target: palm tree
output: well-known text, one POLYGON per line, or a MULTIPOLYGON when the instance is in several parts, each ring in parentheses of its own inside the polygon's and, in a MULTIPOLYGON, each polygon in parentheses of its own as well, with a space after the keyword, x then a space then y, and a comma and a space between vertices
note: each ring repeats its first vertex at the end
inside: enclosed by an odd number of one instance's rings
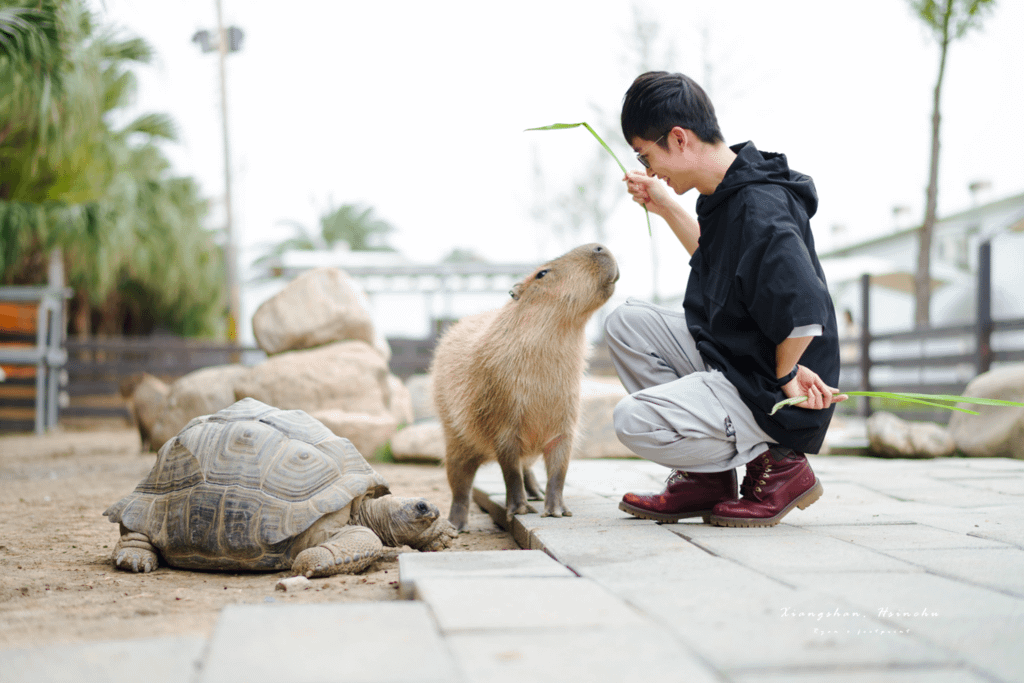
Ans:
POLYGON ((373 208, 358 204, 344 204, 336 209, 332 209, 323 214, 320 219, 320 231, 315 233, 296 221, 281 221, 282 224, 291 226, 295 232, 293 236, 275 245, 265 254, 255 261, 254 265, 263 266, 278 261, 284 253, 291 251, 307 251, 330 250, 340 243, 346 243, 352 251, 395 251, 386 241, 386 236, 395 231, 395 227, 386 221, 375 216, 373 208))
POLYGON ((100 319, 96 330, 111 333, 123 331, 127 316, 134 319, 140 332, 160 324, 182 334, 216 334, 223 326, 222 252, 202 225, 207 207, 192 179, 172 177, 167 160, 155 143, 174 139, 174 127, 165 115, 146 114, 118 129, 108 123, 111 114, 124 108, 137 86, 131 67, 151 59, 152 49, 139 38, 121 39, 112 29, 99 26, 81 0, 35 0, 30 8, 9 6, 0 9, 0 123, 0 163, 0 280, 12 284, 33 284, 39 279, 41 257, 55 246, 63 249, 68 282, 74 290, 72 329, 83 336, 93 331, 92 319, 100 319))

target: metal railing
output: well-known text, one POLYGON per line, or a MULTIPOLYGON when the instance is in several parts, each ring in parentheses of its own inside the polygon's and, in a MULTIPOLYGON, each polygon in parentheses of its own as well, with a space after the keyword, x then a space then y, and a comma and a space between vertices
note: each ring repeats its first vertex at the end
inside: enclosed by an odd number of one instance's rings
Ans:
POLYGON ((65 301, 73 294, 69 288, 27 287, 0 287, 0 302, 31 303, 36 304, 36 336, 34 345, 26 346, 0 345, 0 366, 35 366, 34 429, 36 434, 41 434, 57 426, 60 383, 60 374, 68 358, 64 347, 64 313, 65 301))

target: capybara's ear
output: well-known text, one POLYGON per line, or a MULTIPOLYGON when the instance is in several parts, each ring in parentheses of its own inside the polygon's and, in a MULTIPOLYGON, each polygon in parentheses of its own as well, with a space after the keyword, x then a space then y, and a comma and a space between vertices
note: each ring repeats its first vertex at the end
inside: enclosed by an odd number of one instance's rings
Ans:
POLYGON ((516 283, 509 292, 512 299, 517 300, 520 298, 521 292, 523 286, 522 283, 516 283))

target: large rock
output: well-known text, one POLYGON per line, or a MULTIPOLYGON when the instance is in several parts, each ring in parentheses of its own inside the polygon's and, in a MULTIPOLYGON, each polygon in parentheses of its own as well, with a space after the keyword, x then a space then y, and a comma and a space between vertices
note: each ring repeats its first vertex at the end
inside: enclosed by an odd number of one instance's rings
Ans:
POLYGON ((139 378, 130 395, 130 407, 136 426, 139 430, 142 448, 155 450, 152 435, 154 427, 167 406, 168 397, 170 393, 170 386, 158 378, 147 373, 143 373, 139 378))
POLYGON ((390 413, 392 400, 388 367, 383 357, 367 343, 360 341, 345 341, 307 350, 287 352, 273 356, 251 369, 247 377, 235 386, 236 401, 248 396, 281 409, 300 409, 311 414, 323 410, 340 410, 345 412, 381 415, 390 413))
POLYGON ((445 455, 445 446, 443 432, 440 422, 435 419, 429 419, 400 429, 391 440, 391 451, 395 462, 417 462, 438 463, 443 462, 445 455))
MULTIPOLYGON (((977 416, 961 413, 954 413, 949 424, 949 430, 958 449, 965 455, 979 457, 1011 457, 1024 460, 1024 407, 961 405, 981 413, 977 416)), ((963 395, 972 397, 1024 402, 1024 364, 1015 364, 981 374, 969 383, 963 395)))
POLYGON ((389 409, 396 422, 400 426, 410 424, 415 421, 414 408, 410 391, 398 376, 389 375, 388 380, 390 395, 390 400, 389 409))
POLYGON ((153 425, 151 433, 151 448, 157 450, 167 441, 176 436, 190 420, 196 417, 214 413, 233 404, 236 400, 235 385, 249 375, 250 369, 240 365, 227 365, 200 369, 182 377, 171 384, 164 409, 153 425))
POLYGON ((318 420, 335 434, 349 440, 365 458, 370 459, 395 435, 398 424, 392 414, 376 415, 346 412, 335 408, 309 413, 312 417, 318 420))
POLYGON ((946 457, 955 453, 955 444, 946 429, 934 423, 906 421, 891 413, 883 412, 875 412, 866 422, 870 450, 875 454, 887 457, 924 458, 946 457))
POLYGON ((253 316, 252 324, 257 343, 269 355, 296 350, 308 349, 343 340, 360 340, 378 349, 387 361, 390 357, 390 349, 374 328, 365 296, 352 278, 336 268, 320 268, 301 274, 280 292, 263 303, 253 316))
POLYGON ((581 405, 578 435, 573 454, 574 458, 606 458, 637 457, 620 442, 614 430, 613 411, 618 402, 628 394, 618 379, 589 376, 584 378, 581 389, 581 405))
POLYGON ((411 376, 406 380, 405 384, 410 394, 414 421, 438 417, 433 400, 433 385, 432 374, 417 374, 411 376))

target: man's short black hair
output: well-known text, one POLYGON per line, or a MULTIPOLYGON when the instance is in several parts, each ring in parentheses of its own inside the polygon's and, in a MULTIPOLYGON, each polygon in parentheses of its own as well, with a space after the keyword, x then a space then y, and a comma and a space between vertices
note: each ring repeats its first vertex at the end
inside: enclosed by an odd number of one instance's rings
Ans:
MULTIPOLYGON (((683 74, 659 71, 643 73, 636 78, 624 97, 621 115, 621 127, 627 143, 631 145, 634 138, 655 141, 676 126, 693 131, 701 141, 712 144, 725 141, 719 127, 712 102, 705 92, 695 81, 683 74)), ((662 147, 667 147, 667 140, 659 143, 662 147)))

